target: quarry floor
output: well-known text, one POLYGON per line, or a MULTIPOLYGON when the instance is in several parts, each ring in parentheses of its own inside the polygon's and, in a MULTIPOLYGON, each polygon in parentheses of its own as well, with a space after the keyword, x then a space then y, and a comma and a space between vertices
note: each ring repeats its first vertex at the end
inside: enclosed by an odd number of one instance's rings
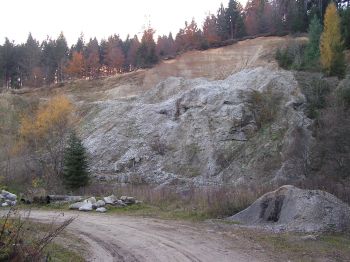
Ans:
POLYGON ((44 223, 49 223, 54 219, 58 222, 73 216, 76 217, 75 221, 66 229, 81 239, 84 244, 82 248, 86 253, 85 258, 90 261, 196 261, 270 261, 259 248, 247 245, 248 242, 243 239, 239 239, 234 235, 217 232, 208 226, 201 224, 145 218, 104 214, 83 213, 71 212, 39 211, 31 211, 31 218, 44 223))
POLYGON ((74 222, 68 226, 67 231, 79 239, 80 248, 75 252, 80 252, 87 261, 204 261, 239 261, 350 261, 350 235, 307 235, 287 233, 283 234, 276 234, 260 230, 243 228, 238 225, 214 220, 196 223, 187 221, 165 220, 156 218, 127 216, 118 214, 104 214, 76 212, 61 210, 54 211, 32 210, 30 215, 31 219, 45 223, 59 222, 71 217, 75 217, 74 222))

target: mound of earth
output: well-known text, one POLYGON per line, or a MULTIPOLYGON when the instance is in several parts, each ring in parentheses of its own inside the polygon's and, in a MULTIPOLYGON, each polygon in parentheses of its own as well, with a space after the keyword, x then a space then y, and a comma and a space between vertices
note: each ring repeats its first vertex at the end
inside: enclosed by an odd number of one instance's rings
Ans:
POLYGON ((245 225, 256 226, 260 226, 278 231, 318 232, 329 231, 338 231, 349 230, 350 226, 350 207, 334 196, 326 192, 318 190, 303 190, 290 185, 281 187, 275 191, 267 193, 257 200, 251 206, 228 219, 239 222, 245 225))

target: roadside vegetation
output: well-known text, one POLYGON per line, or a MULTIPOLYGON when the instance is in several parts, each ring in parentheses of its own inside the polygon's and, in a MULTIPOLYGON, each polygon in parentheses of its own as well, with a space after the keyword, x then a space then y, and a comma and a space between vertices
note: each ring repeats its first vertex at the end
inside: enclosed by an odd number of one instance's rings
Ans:
POLYGON ((257 249, 261 249, 271 256, 271 259, 277 261, 287 261, 293 258, 293 261, 348 261, 350 258, 350 236, 346 234, 311 234, 311 235, 295 233, 273 233, 266 231, 261 231, 245 229, 230 229, 224 226, 227 231, 246 238, 249 237, 250 240, 257 245, 257 249))
MULTIPOLYGON (((71 247, 65 246, 55 241, 59 236, 64 233, 64 229, 75 219, 72 218, 68 219, 61 223, 43 224, 36 222, 29 221, 30 211, 21 211, 14 209, 10 209, 0 220, 0 261, 14 261, 18 262, 23 261, 85 261, 79 254, 74 252, 71 247)), ((69 241, 67 238, 67 244, 69 241)))

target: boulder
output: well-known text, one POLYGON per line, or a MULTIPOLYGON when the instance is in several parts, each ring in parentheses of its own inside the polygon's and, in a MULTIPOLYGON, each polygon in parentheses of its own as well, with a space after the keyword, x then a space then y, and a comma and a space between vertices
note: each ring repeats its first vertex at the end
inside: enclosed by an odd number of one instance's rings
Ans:
POLYGON ((69 209, 75 210, 79 210, 79 208, 83 206, 85 203, 83 202, 76 202, 78 203, 71 204, 69 207, 69 209))
POLYGON ((106 205, 105 201, 101 200, 99 200, 93 205, 97 208, 100 208, 105 206, 106 205))
POLYGON ((2 189, 1 194, 3 197, 4 198, 12 201, 16 201, 17 197, 16 195, 4 190, 3 191, 2 189))
POLYGON ((136 199, 133 197, 127 197, 125 201, 124 202, 125 204, 130 205, 135 204, 136 203, 136 199))
POLYGON ((122 200, 125 204, 130 205, 134 204, 136 203, 136 199, 134 197, 122 196, 120 198, 121 202, 122 200))
POLYGON ((95 204, 97 202, 95 197, 91 197, 83 201, 86 202, 90 202, 91 204, 95 204))
POLYGON ((350 207, 333 195, 323 191, 317 190, 303 190, 290 185, 281 187, 275 191, 267 193, 254 202, 251 206, 228 219, 232 221, 237 221, 244 225, 259 226, 277 231, 317 232, 332 231, 342 231, 350 229, 350 207))
POLYGON ((17 202, 16 200, 13 201, 11 200, 7 200, 4 202, 8 204, 8 206, 14 206, 18 203, 17 202))
POLYGON ((4 207, 8 207, 9 206, 8 203, 4 202, 6 203, 2 203, 1 206, 4 207))
POLYGON ((126 201, 128 197, 126 196, 122 196, 121 195, 120 200, 124 202, 126 201))
POLYGON ((83 204, 79 209, 79 211, 92 211, 93 209, 92 203, 88 201, 84 202, 83 204))
POLYGON ((104 197, 103 199, 106 204, 112 204, 113 206, 114 202, 116 202, 118 200, 116 196, 112 195, 111 195, 107 197, 104 197))
POLYGON ((99 207, 101 208, 97 208, 96 211, 97 212, 103 213, 107 212, 107 209, 103 207, 99 207))
POLYGON ((128 205, 121 200, 116 200, 118 201, 114 202, 114 205, 118 207, 125 207, 128 205))

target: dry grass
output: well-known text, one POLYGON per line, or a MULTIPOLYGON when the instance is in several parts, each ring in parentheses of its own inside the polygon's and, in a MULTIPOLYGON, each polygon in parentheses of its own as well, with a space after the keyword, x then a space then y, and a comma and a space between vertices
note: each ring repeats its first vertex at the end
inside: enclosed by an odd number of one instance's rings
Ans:
POLYGON ((172 186, 154 187, 147 185, 135 185, 113 186, 105 184, 100 184, 92 186, 86 190, 86 194, 105 196, 113 193, 117 196, 126 195, 135 197, 150 206, 159 208, 163 211, 180 212, 188 213, 190 215, 199 216, 203 218, 221 218, 230 216, 244 209, 254 202, 258 198, 265 193, 275 189, 271 186, 252 185, 248 186, 222 186, 202 187, 198 188, 192 187, 188 187, 185 189, 180 189, 172 186))
POLYGON ((56 244, 52 244, 54 239, 63 232, 63 231, 75 218, 66 219, 63 223, 59 224, 44 225, 39 223, 34 223, 29 221, 30 211, 23 213, 11 208, 7 213, 7 214, 2 217, 0 225, 0 261, 14 261, 18 262, 23 261, 48 261, 49 257, 54 258, 58 248, 60 251, 59 257, 75 257, 77 261, 81 261, 80 257, 62 247, 62 246, 56 244))

